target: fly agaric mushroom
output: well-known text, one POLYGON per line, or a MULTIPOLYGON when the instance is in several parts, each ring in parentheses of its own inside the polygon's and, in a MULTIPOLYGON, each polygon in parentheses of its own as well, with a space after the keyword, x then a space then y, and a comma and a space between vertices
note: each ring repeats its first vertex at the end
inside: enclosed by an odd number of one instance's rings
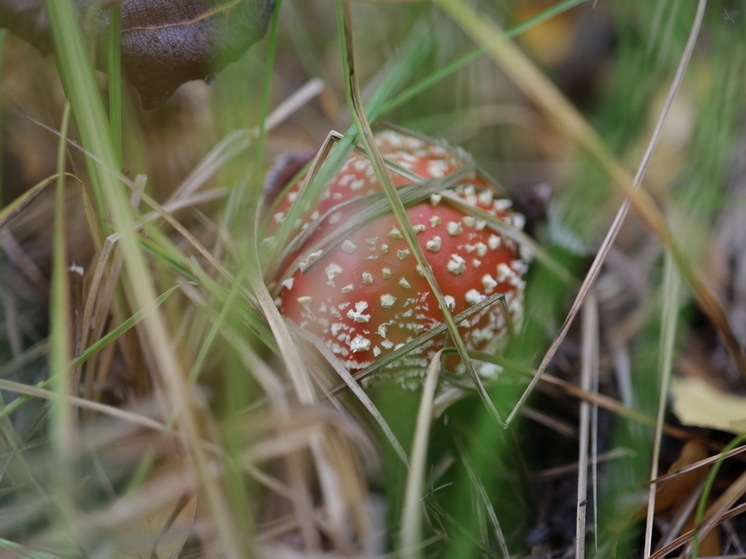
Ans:
MULTIPOLYGON (((358 371, 445 321, 436 299, 409 246, 394 215, 390 212, 360 220, 375 195, 380 199, 383 192, 368 158, 353 152, 320 197, 294 225, 303 244, 281 264, 275 284, 276 302, 282 314, 300 327, 320 337, 350 371, 358 371)), ((496 348, 505 342, 511 329, 521 322, 527 257, 516 242, 463 208, 478 208, 512 228, 521 229, 524 217, 511 210, 511 201, 495 196, 495 188, 470 167, 469 156, 443 145, 394 131, 378 133, 376 140, 382 155, 394 169, 390 171, 394 185, 399 188, 426 179, 445 179, 461 170, 461 177, 445 190, 437 191, 407 208, 407 217, 452 315, 456 315, 494 294, 503 294, 505 305, 495 304, 483 308, 459 324, 459 330, 467 348, 481 351, 496 348)), ((421 345, 389 366, 401 380, 422 376, 431 356, 446 342, 443 334, 421 345)), ((293 200, 297 197, 302 181, 282 198, 273 211, 271 230, 284 220, 293 200)))

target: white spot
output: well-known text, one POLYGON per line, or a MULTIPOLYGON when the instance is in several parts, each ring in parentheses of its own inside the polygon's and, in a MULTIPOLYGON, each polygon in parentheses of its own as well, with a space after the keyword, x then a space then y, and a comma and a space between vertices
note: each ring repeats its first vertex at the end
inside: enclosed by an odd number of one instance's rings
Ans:
POLYGON ((423 224, 416 224, 412 226, 412 228, 415 233, 415 234, 419 234, 425 231, 427 227, 423 224))
POLYGON ((429 218, 429 222, 431 226, 431 227, 435 227, 441 224, 442 220, 440 216, 434 215, 429 218))
POLYGON ((466 262, 464 258, 456 254, 452 254, 447 264, 447 270, 451 273, 455 275, 459 275, 463 273, 466 269, 466 262))
POLYGON ((475 226, 474 226, 477 231, 481 231, 485 229, 487 222, 483 219, 479 219, 479 217, 476 221, 475 226))
POLYGON ((371 342, 368 338, 358 335, 350 341, 349 345, 352 352, 361 352, 368 351, 371 346, 371 342))
MULTIPOLYGON (((353 174, 344 174, 338 179, 337 183, 342 187, 346 187, 355 179, 355 175, 353 174)), ((343 167, 348 168, 348 164, 343 167)))
POLYGON ((374 346, 373 351, 374 358, 375 357, 379 357, 382 352, 381 348, 378 346, 374 346))
POLYGON ((382 275, 383 279, 390 279, 392 276, 392 272, 390 268, 386 267, 385 267, 383 268, 382 269, 382 275))
POLYGON ((462 220, 464 224, 465 225, 470 228, 474 228, 476 220, 477 219, 473 216, 463 216, 462 220))
POLYGON ((502 237, 498 235, 494 234, 491 234, 487 241, 488 246, 491 250, 495 250, 499 248, 502 244, 502 237))
POLYGON ((384 243, 385 244, 381 244, 381 252, 384 254, 388 254, 389 250, 389 246, 388 245, 384 243))
POLYGON ((519 254, 522 259, 526 262, 533 260, 534 253, 530 246, 526 244, 521 244, 519 247, 519 254))
POLYGON ((303 306, 306 310, 310 310, 310 306, 312 302, 313 298, 310 296, 302 296, 297 298, 297 302, 303 306))
POLYGON ((452 312, 455 308, 456 304, 455 298, 453 296, 449 295, 445 295, 444 297, 444 301, 448 310, 452 312))
POLYGON ((430 196, 430 201, 431 205, 436 206, 440 203, 442 199, 442 195, 437 193, 435 193, 430 196))
POLYGON ((482 258, 486 255, 488 248, 486 244, 482 242, 478 242, 473 246, 475 246, 476 252, 478 257, 482 258))
POLYGON ((383 340, 380 345, 386 349, 389 350, 393 348, 394 346, 393 342, 392 342, 389 340, 383 340))
POLYGON ((426 250, 433 252, 437 252, 441 249, 442 245, 442 239, 440 236, 436 236, 431 239, 425 243, 426 250))
POLYGON ((354 290, 355 285, 351 283, 346 285, 341 288, 341 292, 344 294, 349 293, 354 290))
POLYGON ((408 282, 406 278, 403 277, 399 280, 398 284, 402 287, 407 289, 411 288, 411 284, 408 282))
POLYGON ((497 265, 497 281, 501 283, 507 280, 507 279, 515 276, 515 272, 505 263, 501 263, 497 265))
POLYGON ((454 236, 459 235, 462 231, 462 227, 461 223, 452 221, 448 222, 446 228, 449 235, 454 236))
MULTIPOLYGON (((386 325, 382 324, 380 324, 376 332, 378 335, 385 339, 386 339, 387 335, 387 329, 386 325)), ((381 345, 382 345, 388 349, 389 349, 383 341, 381 345)))
POLYGON ((427 164, 427 171, 430 177, 440 177, 444 176, 447 170, 448 166, 446 162, 442 160, 430 160, 427 164))
POLYGON ((83 267, 79 265, 73 263, 68 267, 68 271, 72 273, 76 274, 82 277, 83 276, 85 271, 83 267))
POLYGON ((397 299, 396 297, 390 294, 383 294, 380 298, 380 303, 382 307, 387 308, 392 308, 395 303, 397 299))
POLYGON ((482 262, 481 260, 474 258, 476 259, 472 259, 472 263, 473 267, 477 268, 481 266, 482 262))
POLYGON ((493 192, 490 190, 484 190, 477 194, 478 200, 481 205, 488 206, 492 203, 493 199, 493 192))
POLYGON ((486 298, 485 295, 481 294, 478 290, 474 289, 470 289, 465 295, 466 302, 472 305, 476 304, 480 302, 486 298))
POLYGON ((368 272, 363 272, 362 274, 362 278, 363 282, 367 285, 370 285, 374 283, 374 279, 372 274, 368 272))
POLYGON ((330 216, 328 220, 329 224, 334 225, 340 222, 343 216, 342 212, 336 211, 338 212, 333 212, 330 216))
POLYGON ((418 264, 415 269, 416 269, 417 274, 421 277, 425 277, 426 274, 424 268, 418 264))
POLYGON ((331 263, 325 267, 325 272, 327 279, 327 285, 331 286, 335 286, 334 280, 339 274, 343 272, 343 270, 340 266, 335 263, 331 263))
POLYGON ((493 206, 494 210, 499 211, 506 211, 512 207, 512 201, 508 199, 498 199, 493 202, 493 206))
POLYGON ((528 265, 525 261, 520 259, 516 259, 511 262, 510 267, 517 273, 515 274, 521 275, 525 273, 528 269, 528 265))
POLYGON ((369 314, 365 314, 364 312, 368 307, 368 303, 365 301, 359 301, 355 303, 355 309, 350 309, 347 313, 347 317, 359 323, 366 323, 370 321, 371 315, 369 314))
POLYGON ((498 285, 498 283, 490 274, 486 274, 482 277, 481 281, 486 293, 490 294, 498 285))
POLYGON ((342 244, 340 248, 344 252, 348 254, 350 254, 354 253, 357 249, 357 245, 352 241, 348 239, 346 239, 342 244))
POLYGON ((410 253, 411 252, 407 249, 403 249, 401 250, 397 250, 397 257, 400 261, 404 261, 410 253))
POLYGON ((477 369, 478 374, 482 378, 496 380, 502 372, 502 368, 495 364, 485 362, 480 364, 477 369))
POLYGON ((273 215, 273 217, 274 221, 279 224, 280 223, 281 223, 285 216, 285 212, 278 212, 273 215))
POLYGON ((403 239, 403 236, 401 232, 398 228, 394 227, 392 227, 390 231, 389 230, 388 235, 390 238, 399 240, 403 239))
POLYGON ((359 179, 352 181, 350 185, 350 190, 354 191, 358 191, 363 189, 365 187, 366 181, 363 179, 359 179))
POLYGON ((343 347, 338 344, 334 343, 331 348, 334 354, 339 355, 345 356, 349 355, 349 350, 343 347))
POLYGON ((287 290, 291 290, 293 288, 294 284, 294 277, 291 277, 286 279, 281 282, 281 286, 287 290))
POLYGON ((336 322, 331 325, 330 330, 332 337, 337 337, 340 333, 342 331, 346 328, 345 327, 344 323, 336 322))
POLYGON ((524 228, 526 220, 524 216, 522 214, 514 213, 512 217, 512 225, 517 229, 521 230, 524 228))
POLYGON ((304 272, 322 256, 324 250, 317 250, 306 255, 304 259, 299 263, 300 272, 304 272))

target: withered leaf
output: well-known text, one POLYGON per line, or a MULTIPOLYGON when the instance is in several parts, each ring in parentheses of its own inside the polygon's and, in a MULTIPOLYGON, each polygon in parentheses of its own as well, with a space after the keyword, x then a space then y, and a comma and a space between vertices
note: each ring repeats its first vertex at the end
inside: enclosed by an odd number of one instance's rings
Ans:
MULTIPOLYGON (((77 0, 73 3, 81 16, 94 9, 92 21, 97 35, 104 38, 108 30, 110 8, 118 3, 121 9, 121 43, 123 68, 127 78, 140 92, 142 103, 145 108, 156 108, 168 100, 177 88, 186 81, 204 79, 240 57, 250 46, 265 34, 274 6, 274 0, 77 0)), ((4 27, 46 52, 51 49, 51 31, 43 0, 0 0, 0 27, 4 27)))

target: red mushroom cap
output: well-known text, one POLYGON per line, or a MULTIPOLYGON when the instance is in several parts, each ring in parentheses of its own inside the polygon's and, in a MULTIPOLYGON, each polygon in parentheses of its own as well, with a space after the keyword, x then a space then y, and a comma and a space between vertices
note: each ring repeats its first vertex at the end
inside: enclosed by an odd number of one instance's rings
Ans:
MULTIPOLYGON (((361 205, 348 202, 362 195, 383 192, 369 160, 354 152, 316 203, 295 226, 301 230, 313 221, 315 230, 305 237, 303 246, 284 263, 277 280, 277 304, 283 314, 300 327, 318 335, 351 371, 358 371, 443 322, 443 314, 393 214, 388 213, 372 219, 340 237, 338 226, 361 211, 361 205), (339 237, 329 250, 312 250, 317 241, 331 235, 339 237)), ((408 218, 452 314, 458 314, 491 295, 503 293, 508 311, 507 318, 501 304, 488 306, 461 323, 460 332, 467 347, 480 351, 503 344, 511 327, 518 325, 522 317, 524 280, 527 263, 516 243, 477 217, 447 203, 441 194, 432 194, 429 199, 407 207, 408 218)), ((383 157, 425 179, 448 176, 467 165, 467 157, 452 149, 398 132, 386 131, 376 137, 383 157)), ((494 197, 494 192, 477 173, 469 173, 448 191, 470 206, 479 208, 515 228, 522 228, 523 216, 512 211, 510 200, 494 197)), ((422 375, 432 354, 444 344, 444 336, 438 336, 391 365, 400 374, 422 375)), ((280 202, 273 217, 279 224, 297 193, 296 187, 280 202)), ((413 182, 396 172, 390 173, 396 187, 413 182)))

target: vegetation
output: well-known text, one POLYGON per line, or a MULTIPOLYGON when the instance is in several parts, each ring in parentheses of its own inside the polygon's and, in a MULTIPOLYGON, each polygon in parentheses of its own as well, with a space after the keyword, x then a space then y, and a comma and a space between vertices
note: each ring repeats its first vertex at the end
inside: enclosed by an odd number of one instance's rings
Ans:
POLYGON ((746 310, 744 111, 746 13, 734 2, 459 1, 279 0, 266 37, 209 84, 189 81, 158 111, 141 110, 137 92, 122 79, 117 24, 104 41, 89 40, 69 0, 47 2, 56 54, 46 57, 13 35, 2 34, 0 234, 0 550, 19 557, 383 556, 410 557, 603 557, 744 556, 745 543, 744 411, 719 422, 715 412, 744 408, 746 310), (525 323, 502 355, 471 354, 471 360, 499 365, 502 373, 481 393, 436 361, 427 378, 463 386, 464 397, 433 417, 433 384, 411 391, 394 382, 361 384, 346 371, 333 367, 277 312, 267 272, 275 255, 265 247, 270 168, 315 154, 332 129, 342 133, 308 189, 314 197, 358 144, 370 150, 370 131, 388 122, 461 147, 514 198, 536 243, 526 294, 525 323), (712 408, 704 396, 720 389, 712 408), (94 57, 110 71, 94 70, 94 57))

